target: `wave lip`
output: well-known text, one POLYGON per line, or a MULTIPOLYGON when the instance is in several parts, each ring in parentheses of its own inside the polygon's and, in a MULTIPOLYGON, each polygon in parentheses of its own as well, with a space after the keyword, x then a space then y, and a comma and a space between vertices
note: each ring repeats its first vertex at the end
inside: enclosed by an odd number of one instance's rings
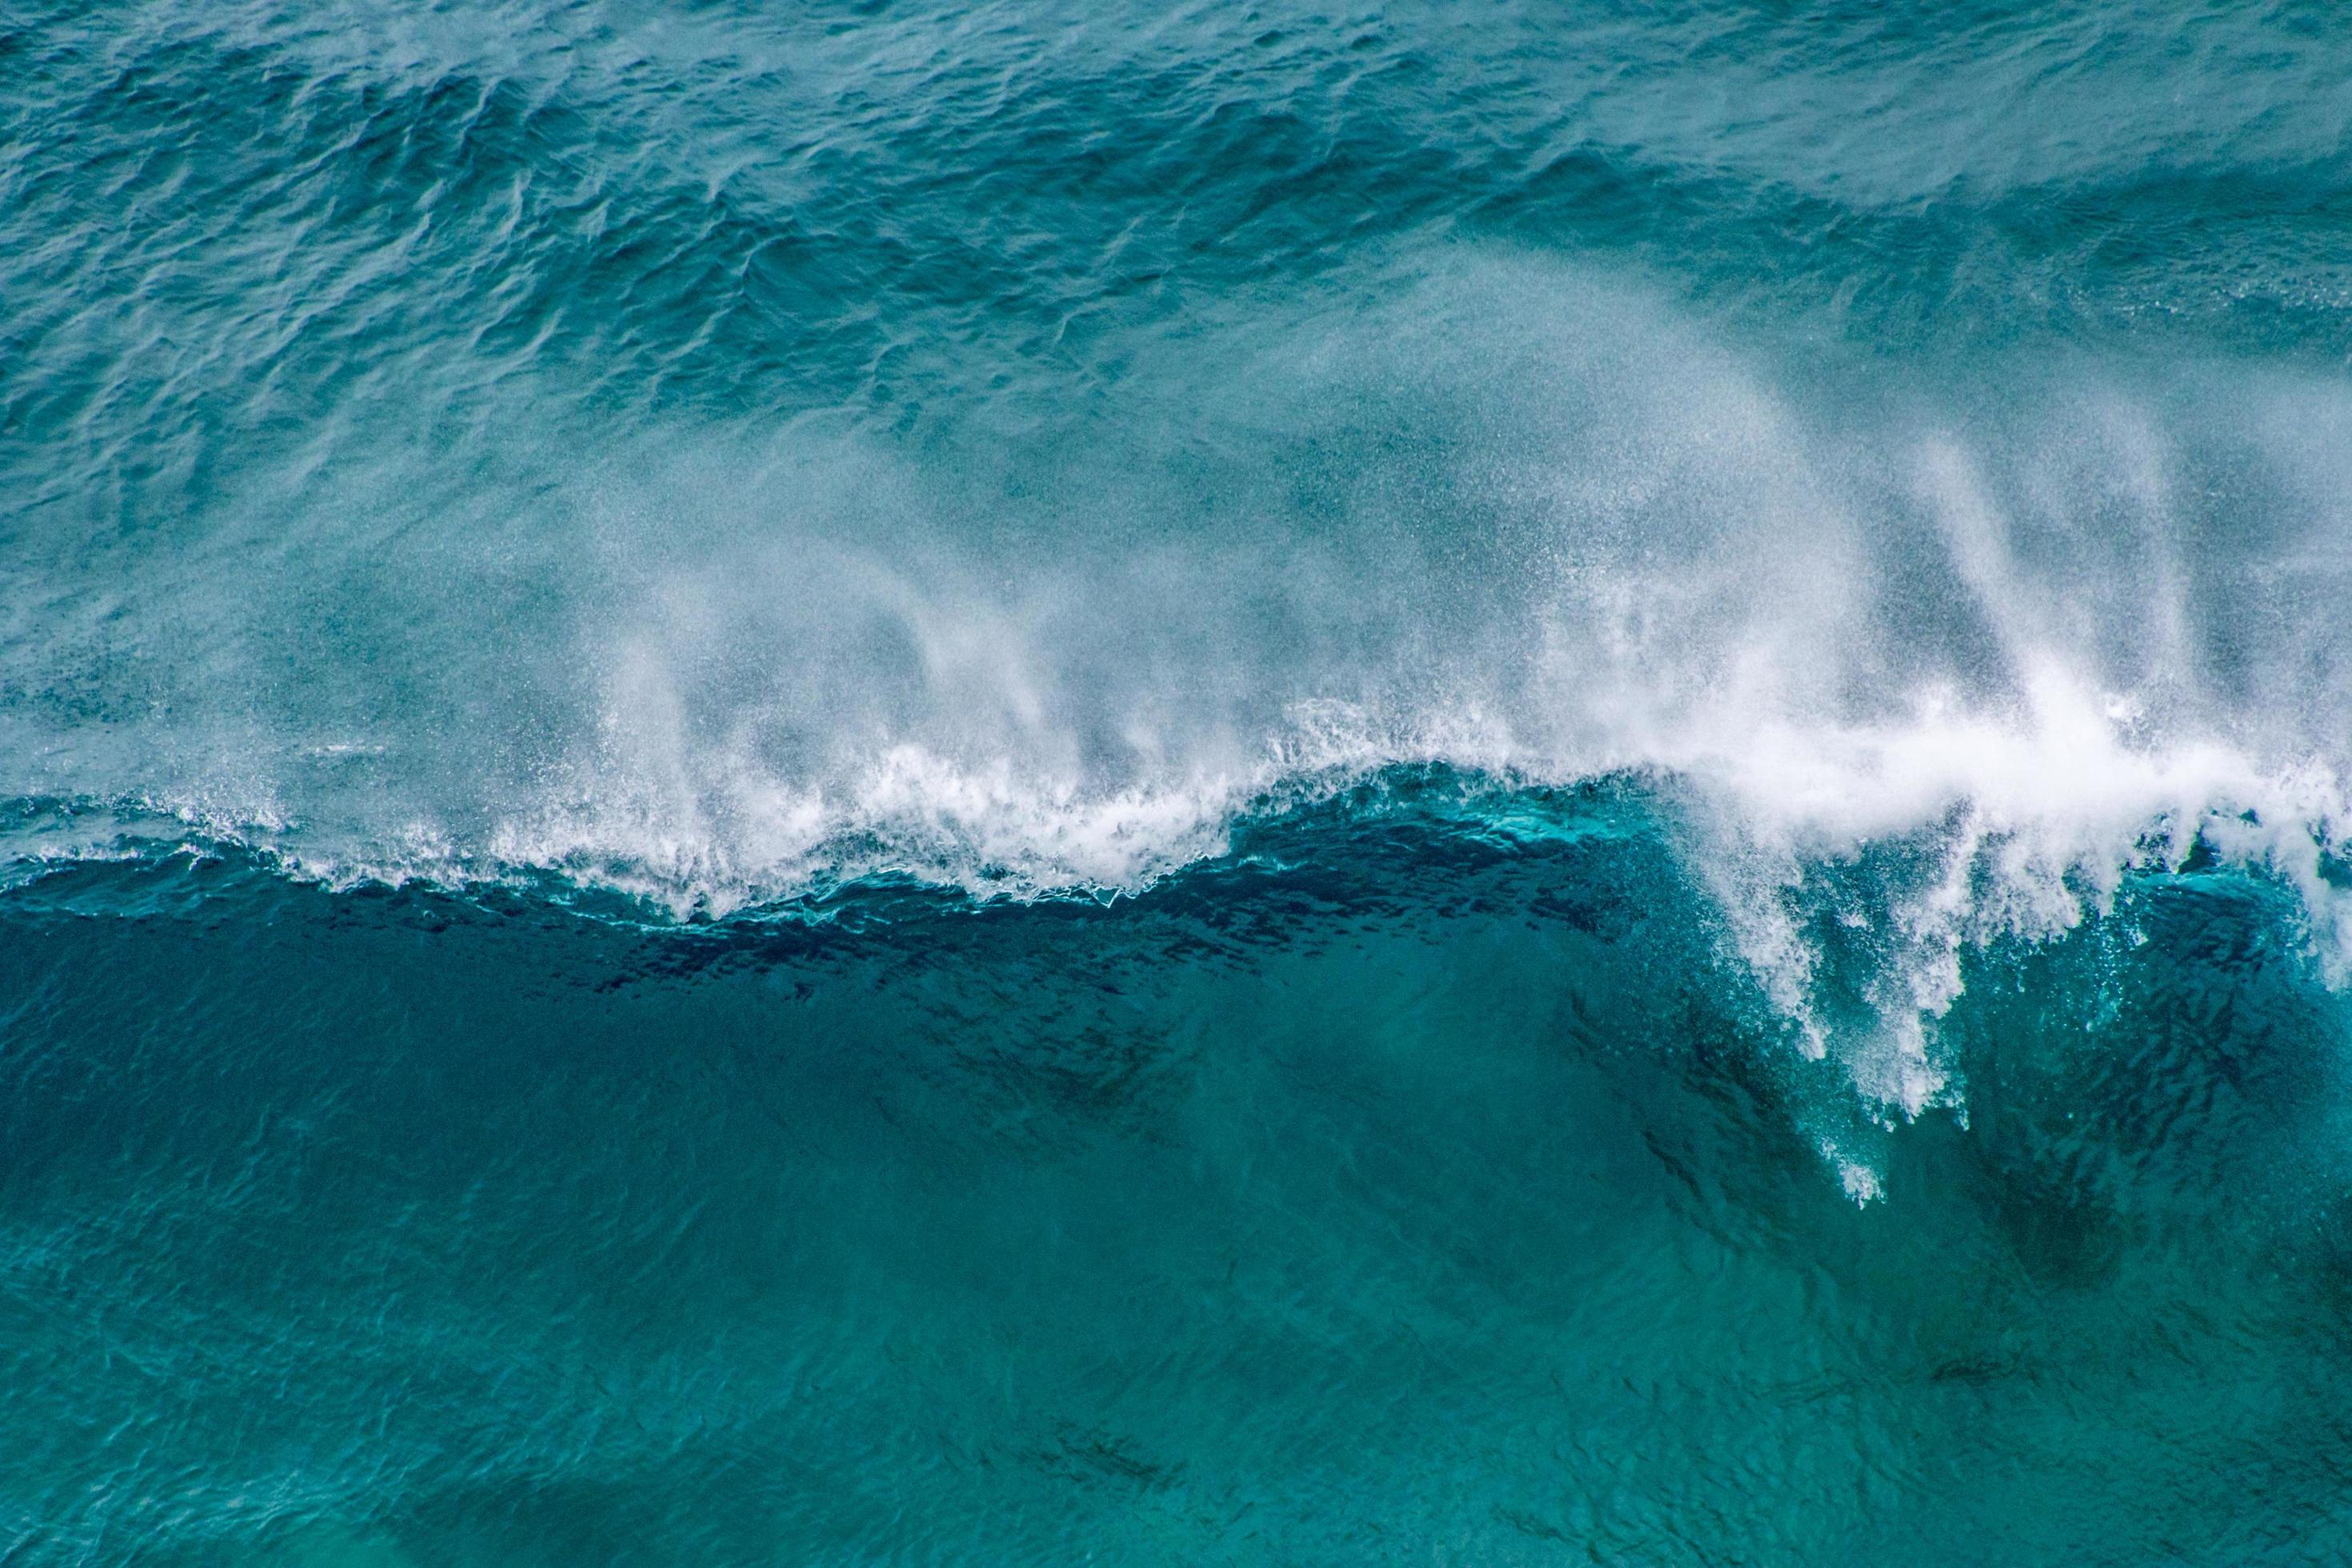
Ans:
MULTIPOLYGON (((235 852, 301 880, 516 889, 667 923, 797 917, 872 887, 928 886, 985 905, 1139 896, 1196 869, 1248 861, 1328 877, 1319 857, 1357 852, 1318 831, 1350 826, 1529 846, 1590 831, 1599 803, 1618 802, 1667 853, 1726 959, 1747 976, 1802 1056, 1836 1058, 1864 1101, 1906 1120, 1959 1093, 1938 1038, 1974 954, 2005 942, 2045 942, 2109 912, 2130 878, 2227 868, 2291 890, 2317 972, 2339 984, 2352 970, 2342 784, 2325 765, 2267 769, 2220 741, 2157 746, 2134 734, 2130 706, 2048 676, 2005 712, 1970 711, 1932 698, 1900 722, 1807 726, 1769 715, 1708 710, 1616 766, 1577 768, 1517 752, 1501 727, 1457 717, 1419 732, 1375 724, 1361 710, 1325 703, 1302 710, 1254 769, 1106 791, 1025 773, 1004 759, 977 770, 908 744, 886 748, 854 794, 797 789, 738 767, 716 795, 673 771, 667 794, 646 789, 641 771, 604 796, 567 797, 492 824, 472 840, 420 823, 389 840, 348 839, 265 814, 241 819, 186 804, 20 801, 2 849, 18 883, 68 861, 235 852)), ((1444 901, 1443 887, 1425 881, 1394 896, 1444 901)))
MULTIPOLYGON (((1797 885, 1806 868, 1926 837, 1949 846, 1948 897, 1988 929, 2058 931, 2134 868, 2179 867, 2198 856, 2269 870, 2324 904, 2352 821, 2341 776, 2321 759, 2273 766, 2220 739, 2157 742, 2135 734, 2136 708, 2043 671, 2023 700, 1993 711, 1930 691, 1898 719, 1862 722, 1811 721, 1728 700, 1613 715, 1619 733, 1565 754, 1471 711, 1400 726, 1349 703, 1303 703, 1253 762, 1102 785, 1000 754, 973 763, 914 742, 886 744, 836 784, 793 780, 740 754, 703 753, 676 737, 662 753, 599 752, 595 768, 557 772, 538 805, 449 822, 421 816, 383 832, 361 816, 308 818, 231 789, 118 797, 20 795, 0 829, 8 859, 23 865, 173 844, 242 846, 322 882, 464 882, 549 871, 626 890, 682 914, 712 917, 870 877, 905 877, 997 898, 1133 893, 1189 865, 1229 854, 1238 833, 1341 803, 1365 814, 1449 808, 1500 825, 1526 821, 1526 805, 1597 783, 1637 790, 1676 824, 1696 869, 1721 876, 1724 895, 1797 885)), ((381 758, 381 745, 313 746, 331 760, 381 758)))
MULTIPOLYGON (((1791 816, 1760 827, 1719 776, 1649 768, 1552 783, 1424 761, 1278 773, 1253 794, 1184 797, 1175 838, 1150 838, 1150 870, 1120 882, 1038 877, 987 860, 949 810, 925 814, 909 838, 888 838, 877 811, 854 838, 806 837, 753 882, 723 862, 638 860, 551 841, 472 855, 427 838, 369 854, 318 851, 301 824, 236 825, 140 803, 17 801, 0 841, 0 900, 14 917, 264 919, 302 887, 372 905, 383 889, 421 926, 585 920, 647 947, 653 972, 811 950, 810 942, 877 944, 881 954, 982 945, 1006 958, 1088 923, 1136 963, 1256 963, 1267 951, 1320 948, 1351 931, 1441 943, 1465 921, 1521 927, 1660 1007, 1688 984, 1797 1086, 1800 1130, 1855 1203, 1885 1201, 1893 1131, 1938 1108, 1966 1118, 1976 1097, 1961 1062, 2003 996, 1971 997, 2046 948, 2071 973, 2087 950, 2127 953, 2180 890, 2214 889, 2317 984, 2343 984, 2344 892, 2352 883, 2340 845, 2286 815, 2264 817, 2229 796, 2132 820, 2144 799, 2103 788, 2042 818, 2014 816, 2015 798, 1951 804, 1934 792, 1935 816, 1827 816, 1809 795, 1791 816)), ((1108 822, 1122 872, 1137 865, 1126 803, 1057 802, 1071 814, 1019 850, 1046 856, 1108 822)), ((2202 754, 2146 773, 2171 801, 2189 778, 2242 782, 2202 754)), ((1014 791, 971 791, 950 774, 950 807, 1035 808, 1014 791)), ((1970 754, 1966 729, 1910 745, 1938 760, 1970 754)), ((2325 801, 2325 789, 2312 795, 2278 786, 2265 803, 2325 801)))

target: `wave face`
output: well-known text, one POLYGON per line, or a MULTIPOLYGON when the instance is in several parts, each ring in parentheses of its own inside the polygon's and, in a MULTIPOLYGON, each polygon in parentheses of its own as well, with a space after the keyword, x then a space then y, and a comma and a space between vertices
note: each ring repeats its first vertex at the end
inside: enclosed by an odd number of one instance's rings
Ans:
POLYGON ((1248 6, 230 3, 32 4, 0 17, 0 1558, 47 1563, 1979 1561, 2310 1563, 2347 1551, 2352 876, 2352 33, 2313 6, 1248 6))

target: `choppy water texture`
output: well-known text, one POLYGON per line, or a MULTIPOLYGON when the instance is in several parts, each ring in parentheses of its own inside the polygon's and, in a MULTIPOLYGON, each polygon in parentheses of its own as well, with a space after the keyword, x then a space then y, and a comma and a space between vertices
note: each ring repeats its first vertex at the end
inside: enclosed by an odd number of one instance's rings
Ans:
POLYGON ((32 1, 0 9, 0 1561, 320 1565, 889 1563, 2319 1563, 2352 1556, 2352 23, 2327 5, 1122 7, 32 1))

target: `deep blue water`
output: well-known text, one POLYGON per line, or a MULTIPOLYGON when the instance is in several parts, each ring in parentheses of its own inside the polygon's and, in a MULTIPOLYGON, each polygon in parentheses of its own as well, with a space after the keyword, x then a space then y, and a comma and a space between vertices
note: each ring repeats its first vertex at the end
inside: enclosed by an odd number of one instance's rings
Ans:
POLYGON ((0 8, 0 1563, 336 1565, 887 1563, 2325 1563, 2352 1557, 2352 21, 2321 5, 1141 6, 21 3, 0 8))

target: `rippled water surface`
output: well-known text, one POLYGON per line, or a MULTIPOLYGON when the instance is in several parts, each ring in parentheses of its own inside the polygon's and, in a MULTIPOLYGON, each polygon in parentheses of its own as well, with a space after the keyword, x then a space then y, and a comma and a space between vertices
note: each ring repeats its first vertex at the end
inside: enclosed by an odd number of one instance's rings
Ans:
POLYGON ((1139 6, 28 3, 0 10, 0 1561, 47 1563, 2312 1563, 2352 1554, 2352 22, 2319 5, 1139 6))

